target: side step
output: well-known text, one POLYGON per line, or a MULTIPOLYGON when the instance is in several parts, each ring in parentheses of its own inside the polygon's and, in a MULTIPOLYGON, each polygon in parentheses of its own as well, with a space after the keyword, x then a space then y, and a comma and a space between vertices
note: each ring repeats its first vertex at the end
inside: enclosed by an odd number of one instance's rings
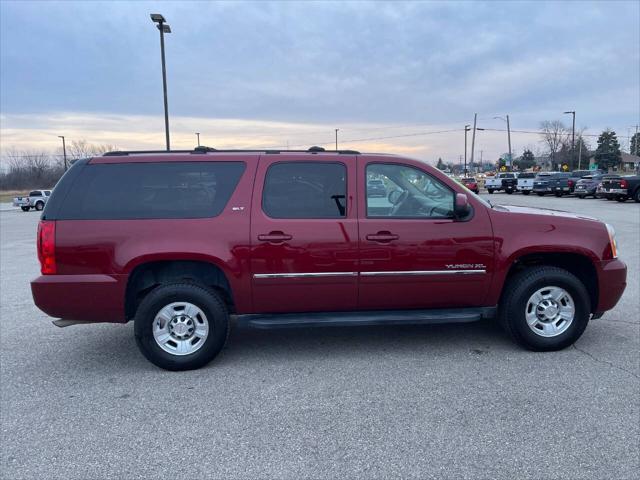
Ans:
POLYGON ((370 325, 436 324, 461 323, 468 323, 495 316, 498 307, 481 307, 478 308, 442 309, 420 310, 324 312, 273 314, 245 314, 236 316, 238 326, 264 329, 300 327, 351 326, 370 325))

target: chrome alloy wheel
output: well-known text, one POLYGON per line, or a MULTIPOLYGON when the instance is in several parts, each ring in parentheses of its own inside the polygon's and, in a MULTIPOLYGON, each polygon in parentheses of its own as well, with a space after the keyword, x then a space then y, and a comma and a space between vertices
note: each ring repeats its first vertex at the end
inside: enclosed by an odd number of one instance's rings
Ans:
POLYGON ((209 333, 209 323, 203 311, 194 304, 187 302, 175 302, 165 306, 157 313, 153 323, 153 336, 159 347, 170 354, 179 356, 192 354, 203 346, 209 333))
POLYGON ((566 331, 574 320, 575 312, 575 305, 572 297, 567 291, 559 287, 549 286, 538 290, 528 299, 525 309, 526 320, 529 327, 536 334, 543 337, 554 337, 560 335, 566 331))

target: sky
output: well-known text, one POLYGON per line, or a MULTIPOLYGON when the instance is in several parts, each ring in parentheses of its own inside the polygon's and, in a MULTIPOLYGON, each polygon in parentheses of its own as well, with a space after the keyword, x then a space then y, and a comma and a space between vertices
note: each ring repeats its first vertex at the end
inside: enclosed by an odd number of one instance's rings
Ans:
MULTIPOLYGON (((186 2, 0 1, 0 155, 10 150, 60 150, 59 135, 96 144, 110 144, 122 149, 164 149, 164 125, 159 35, 148 14, 163 13, 173 32, 165 36, 172 148, 192 148, 200 131, 202 144, 220 148, 305 148, 312 145, 334 146, 336 127, 341 148, 403 154, 429 161, 457 161, 464 152, 464 128, 478 113, 478 126, 487 130, 476 132, 475 156, 494 161, 508 149, 504 121, 493 117, 510 115, 514 157, 526 147, 542 151, 539 135, 518 131, 537 131, 542 120, 572 121, 566 110, 576 110, 576 127, 594 136, 607 127, 616 130, 624 147, 640 120, 640 1, 478 2, 186 2)), ((586 137, 593 147, 596 137, 586 137)))

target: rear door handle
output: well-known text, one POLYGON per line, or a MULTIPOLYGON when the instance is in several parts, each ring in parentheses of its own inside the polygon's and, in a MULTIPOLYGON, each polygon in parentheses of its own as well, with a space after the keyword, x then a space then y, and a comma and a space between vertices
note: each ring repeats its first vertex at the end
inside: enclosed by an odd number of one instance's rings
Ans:
POLYGON ((375 234, 369 234, 365 236, 367 240, 375 242, 386 243, 399 239, 399 236, 390 232, 386 231, 381 231, 375 234))
POLYGON ((281 243, 285 241, 291 240, 293 237, 280 231, 273 231, 268 234, 259 234, 257 238, 261 241, 273 243, 281 243))

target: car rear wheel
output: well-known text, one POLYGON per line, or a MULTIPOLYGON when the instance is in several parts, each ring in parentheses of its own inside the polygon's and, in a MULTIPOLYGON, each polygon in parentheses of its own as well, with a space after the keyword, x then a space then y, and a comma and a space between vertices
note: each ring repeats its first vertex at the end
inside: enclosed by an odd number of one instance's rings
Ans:
POLYGON ((513 192, 513 190, 509 189, 507 189, 505 190, 507 194, 511 195, 513 192))
POLYGON ((225 304, 219 295, 202 285, 190 283, 176 283, 159 286, 145 297, 137 310, 135 320, 135 336, 137 345, 145 357, 158 367, 173 371, 197 369, 207 364, 222 350, 229 332, 229 315, 225 304))
POLYGON ((494 190, 492 189, 488 189, 488 193, 491 194, 495 193, 494 192, 494 190))
POLYGON ((628 198, 627 196, 622 195, 620 196, 615 197, 616 201, 623 203, 621 202, 626 202, 628 198))
POLYGON ((555 196, 559 198, 562 197, 563 193, 561 192, 557 192, 556 191, 555 196))
POLYGON ((22 211, 26 212, 30 211, 30 207, 27 206, 23 206, 21 207, 22 211))
POLYGON ((528 349, 536 351, 549 351, 563 349, 577 341, 584 331, 589 320, 590 312, 589 295, 583 283, 575 276, 564 269, 548 266, 525 269, 509 280, 500 305, 500 322, 510 336, 519 344, 528 349))
POLYGON ((35 203, 35 209, 38 211, 42 211, 44 207, 44 202, 40 202, 42 201, 35 203))
POLYGON ((634 200, 636 203, 640 203, 640 188, 638 188, 635 193, 634 198, 634 200))
POLYGON ((537 192, 537 195, 541 197, 545 195, 545 194, 541 192, 537 192))
POLYGON ((522 193, 524 195, 529 195, 531 192, 527 190, 523 190, 522 193))

